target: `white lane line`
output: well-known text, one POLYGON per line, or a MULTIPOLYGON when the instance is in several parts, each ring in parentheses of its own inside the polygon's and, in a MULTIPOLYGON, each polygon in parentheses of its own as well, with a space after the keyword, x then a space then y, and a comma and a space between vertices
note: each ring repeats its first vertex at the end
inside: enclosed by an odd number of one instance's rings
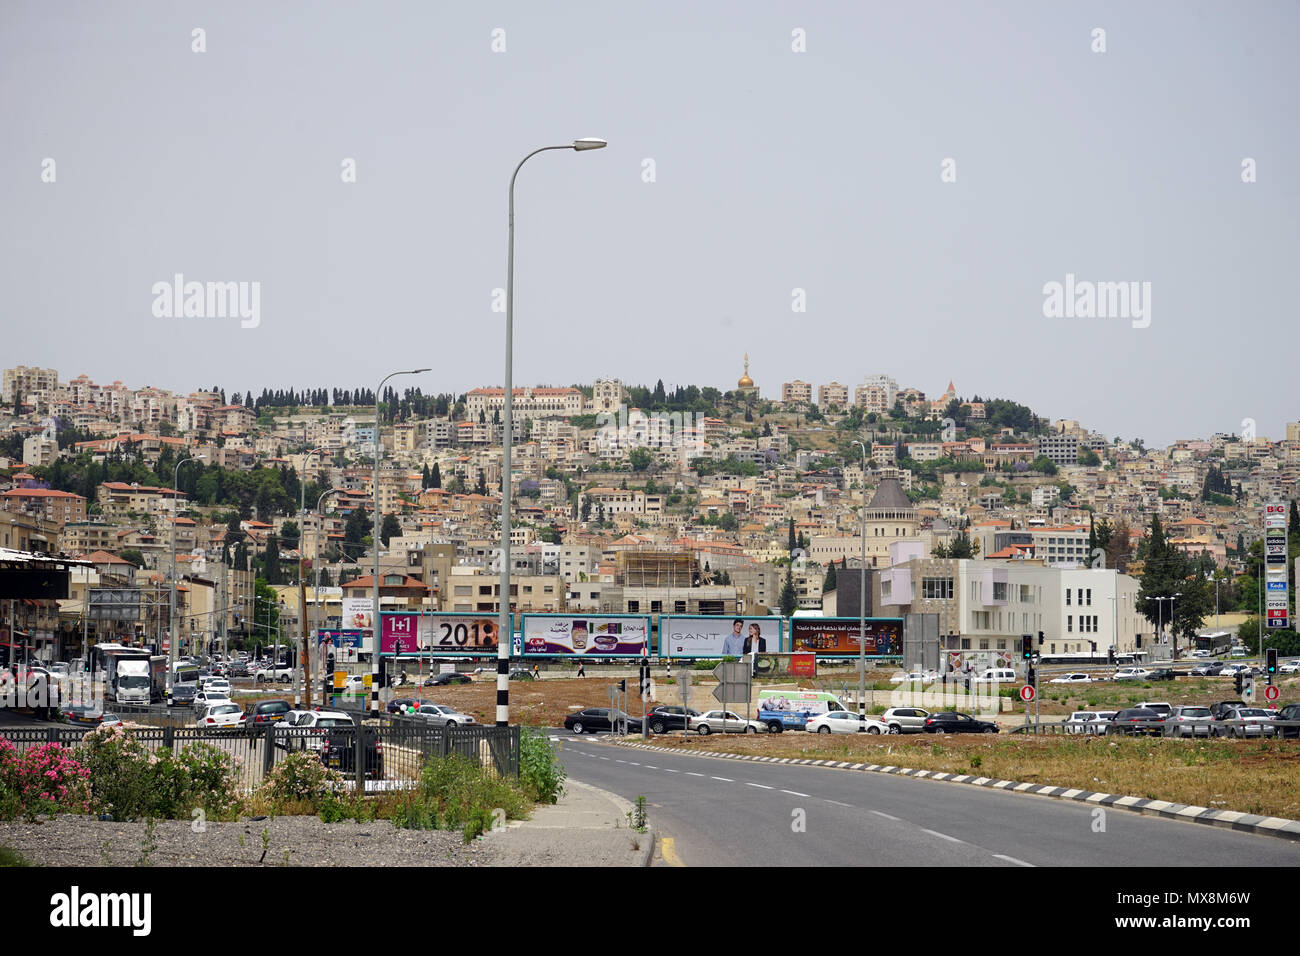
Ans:
POLYGON ((966 842, 955 837, 925 828, 922 828, 922 832, 924 832, 951 842, 958 843, 962 843, 966 842))
POLYGON ((773 787, 764 785, 756 783, 750 782, 746 782, 746 785, 753 787, 769 790, 776 789, 773 787))
POLYGON ((899 822, 900 818, 874 809, 869 812, 895 822, 899 822))
MULTIPOLYGON (((809 795, 805 793, 783 789, 782 788, 780 792, 796 796, 803 797, 808 797, 809 795)), ((841 804, 844 806, 850 806, 847 804, 841 804)))
POLYGON ((599 759, 605 760, 607 761, 612 759, 606 756, 600 756, 599 759))
POLYGON ((705 775, 701 773, 687 771, 686 774, 689 775, 699 777, 704 777, 705 775))
POLYGON ((675 773, 679 772, 678 771, 674 769, 668 768, 664 768, 664 772, 675 773))
POLYGON ((659 768, 655 766, 649 765, 645 765, 646 770, 647 769, 658 770, 659 768))
POLYGON ((616 758, 614 762, 624 763, 628 763, 625 760, 616 758))
POLYGON ((1033 867, 1036 865, 1002 854, 993 854, 994 858, 1003 860, 1022 867, 1033 867))
MULTIPOLYGON (((832 800, 828 800, 827 802, 846 808, 855 809, 852 805, 843 802, 832 800)), ((790 792, 789 790, 784 792, 790 792)))
POLYGON ((630 766, 635 766, 640 767, 641 765, 637 762, 632 762, 630 761, 628 762, 630 766))
POLYGON ((734 782, 734 780, 729 778, 725 778, 716 776, 712 776, 711 779, 712 779, 724 782, 734 782))

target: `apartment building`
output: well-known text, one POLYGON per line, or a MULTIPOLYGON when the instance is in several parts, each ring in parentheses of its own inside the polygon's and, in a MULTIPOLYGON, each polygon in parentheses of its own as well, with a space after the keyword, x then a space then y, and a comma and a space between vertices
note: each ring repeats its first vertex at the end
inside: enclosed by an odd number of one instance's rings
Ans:
POLYGON ((40 518, 53 524, 60 529, 67 523, 85 520, 86 514, 86 499, 79 495, 56 490, 36 488, 12 489, 0 495, 0 510, 12 513, 20 513, 40 518))
POLYGON ((1079 438, 1072 434, 1060 433, 1038 437, 1037 446, 1038 455, 1046 457, 1058 466, 1069 466, 1078 464, 1079 446, 1079 438))
POLYGON ((854 405, 863 409, 864 412, 882 414, 889 412, 893 407, 899 395, 899 389, 895 380, 888 376, 876 375, 866 377, 861 385, 857 386, 854 393, 854 405))
POLYGON ((848 387, 835 381, 819 386, 818 395, 818 406, 823 409, 832 406, 843 409, 848 407, 849 397, 848 387))
POLYGON ((19 366, 15 368, 5 369, 0 376, 0 399, 6 404, 12 404, 18 396, 26 396, 37 391, 53 392, 58 386, 58 374, 56 370, 19 366))
POLYGON ((175 489, 118 482, 103 482, 98 487, 96 495, 101 512, 108 517, 118 518, 130 515, 156 515, 169 514, 176 510, 176 503, 187 496, 175 489))
POLYGON ((781 383, 781 402, 788 405, 793 404, 810 404, 812 400, 812 385, 797 379, 791 382, 781 383))
MULTIPOLYGON (((513 415, 520 418, 568 417, 583 414, 585 399, 582 392, 575 388, 534 387, 513 389, 513 415)), ((467 393, 466 408, 469 419, 476 419, 483 415, 489 421, 504 408, 505 393, 503 388, 476 388, 467 393)))

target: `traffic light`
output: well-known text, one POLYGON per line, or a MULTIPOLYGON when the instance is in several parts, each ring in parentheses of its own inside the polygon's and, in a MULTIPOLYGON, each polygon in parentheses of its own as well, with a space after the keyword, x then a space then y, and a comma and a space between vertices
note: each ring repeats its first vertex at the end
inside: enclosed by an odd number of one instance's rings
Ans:
POLYGON ((1033 654, 1033 639, 1032 635, 1022 635, 1022 659, 1026 661, 1032 660, 1033 654))
POLYGON ((326 663, 326 673, 332 675, 335 670, 335 654, 331 651, 327 654, 326 663))
POLYGON ((1110 664, 1114 664, 1116 660, 1116 654, 1114 646, 1110 646, 1108 649, 1108 660, 1110 664))
POLYGON ((1038 646, 1042 647, 1045 641, 1044 632, 1040 630, 1037 635, 1038 639, 1038 646))
POLYGON ((1243 692, 1243 674, 1238 670, 1234 675, 1234 688, 1237 695, 1240 696, 1243 692))
POLYGON ((1142 635, 1138 632, 1135 636, 1135 647, 1139 649, 1142 647, 1142 635))
POLYGON ((626 679, 621 679, 619 682, 619 691, 625 693, 626 691, 626 679))
POLYGON ((1035 671, 1032 664, 1026 669, 1026 683, 1032 686, 1035 682, 1035 671))
POLYGON ((1242 677, 1243 689, 1242 693, 1243 699, 1253 702, 1255 694, 1254 683, 1254 676, 1245 673, 1242 677))
POLYGON ((1276 674, 1278 669, 1277 664, 1277 657, 1278 655, 1277 648, 1268 648, 1266 651, 1266 672, 1270 677, 1276 674))

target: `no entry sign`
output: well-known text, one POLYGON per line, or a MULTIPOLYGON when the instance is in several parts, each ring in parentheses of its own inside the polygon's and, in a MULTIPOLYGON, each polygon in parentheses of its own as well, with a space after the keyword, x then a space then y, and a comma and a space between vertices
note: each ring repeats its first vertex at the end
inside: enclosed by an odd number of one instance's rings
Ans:
POLYGON ((1020 688, 1019 694, 1023 701, 1030 702, 1035 698, 1035 688, 1031 685, 1025 685, 1020 688))

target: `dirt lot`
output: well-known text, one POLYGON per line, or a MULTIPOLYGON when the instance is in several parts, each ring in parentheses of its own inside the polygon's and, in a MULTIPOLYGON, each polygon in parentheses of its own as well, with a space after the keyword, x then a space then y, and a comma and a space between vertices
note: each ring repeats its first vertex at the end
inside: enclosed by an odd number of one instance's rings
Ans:
POLYGON ((1185 804, 1300 819, 1300 741, 1155 739, 1091 737, 1065 738, 906 735, 881 738, 855 735, 821 736, 794 732, 776 735, 689 737, 674 735, 653 738, 657 746, 879 764, 990 777, 1166 800, 1185 804))

